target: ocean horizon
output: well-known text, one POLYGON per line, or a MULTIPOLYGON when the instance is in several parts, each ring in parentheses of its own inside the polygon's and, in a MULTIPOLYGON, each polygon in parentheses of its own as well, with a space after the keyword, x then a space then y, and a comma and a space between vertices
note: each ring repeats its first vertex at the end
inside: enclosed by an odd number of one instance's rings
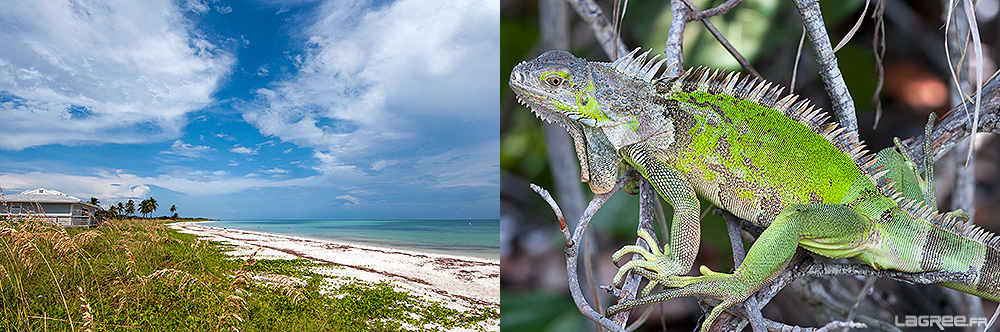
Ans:
POLYGON ((406 220, 283 220, 275 219, 253 220, 240 219, 206 222, 206 226, 237 229, 308 238, 427 252, 495 259, 499 259, 499 247, 500 225, 499 219, 406 220))

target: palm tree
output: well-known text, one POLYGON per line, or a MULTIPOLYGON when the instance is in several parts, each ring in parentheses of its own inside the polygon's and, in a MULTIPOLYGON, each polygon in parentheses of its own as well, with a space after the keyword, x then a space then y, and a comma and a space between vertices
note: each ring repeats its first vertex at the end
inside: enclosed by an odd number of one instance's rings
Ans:
POLYGON ((100 206, 100 202, 98 198, 94 197, 91 197, 88 203, 92 205, 94 205, 98 208, 93 214, 94 217, 100 219, 105 219, 107 218, 106 211, 100 206))
POLYGON ((150 210, 149 211, 150 215, 157 210, 158 206, 158 202, 153 197, 149 197, 148 202, 149 200, 149 206, 150 210))
POLYGON ((136 211, 136 207, 134 201, 130 199, 125 205, 125 213, 129 216, 133 216, 136 211))
POLYGON ((120 208, 121 210, 120 206, 119 208, 120 202, 119 205, 115 205, 113 204, 109 207, 107 211, 115 218, 118 218, 120 214, 120 208))
POLYGON ((173 218, 176 219, 177 219, 176 209, 177 211, 177 209, 175 205, 171 205, 170 209, 168 210, 173 214, 173 218))
POLYGON ((150 202, 148 199, 145 199, 140 202, 138 211, 143 215, 144 219, 150 211, 151 213, 150 202))
POLYGON ((118 202, 116 206, 116 213, 119 218, 121 218, 123 213, 125 212, 125 207, 123 203, 122 202, 118 202))

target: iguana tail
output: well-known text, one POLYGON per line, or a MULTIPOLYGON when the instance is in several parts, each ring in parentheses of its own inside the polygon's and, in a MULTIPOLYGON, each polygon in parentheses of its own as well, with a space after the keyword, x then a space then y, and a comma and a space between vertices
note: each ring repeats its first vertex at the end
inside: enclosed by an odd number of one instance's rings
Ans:
POLYGON ((925 129, 923 146, 924 154, 923 163, 925 177, 921 177, 914 162, 898 139, 894 140, 897 146, 884 149, 877 154, 876 161, 869 172, 876 175, 878 187, 901 210, 890 216, 892 221, 876 227, 887 233, 882 237, 890 242, 880 257, 868 257, 875 265, 912 272, 948 270, 953 271, 972 271, 977 274, 970 285, 955 283, 940 283, 946 287, 1000 302, 1000 237, 972 224, 968 213, 961 210, 945 213, 938 212, 935 198, 930 136, 935 118, 932 113, 925 129), (910 257, 893 257, 900 255, 910 257))
POLYGON ((1000 302, 1000 237, 989 233, 980 228, 973 226, 968 228, 961 235, 950 229, 938 227, 933 227, 928 234, 920 262, 921 269, 925 271, 945 270, 958 271, 967 271, 971 270, 978 273, 970 285, 958 283, 941 283, 940 285, 994 301, 1000 302))

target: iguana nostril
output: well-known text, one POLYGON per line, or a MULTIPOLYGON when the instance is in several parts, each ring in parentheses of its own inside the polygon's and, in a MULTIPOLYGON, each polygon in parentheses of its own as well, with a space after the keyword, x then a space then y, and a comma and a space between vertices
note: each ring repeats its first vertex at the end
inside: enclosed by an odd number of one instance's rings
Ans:
POLYGON ((512 71, 511 80, 513 81, 520 82, 522 79, 522 74, 516 71, 514 71, 513 73, 512 71))

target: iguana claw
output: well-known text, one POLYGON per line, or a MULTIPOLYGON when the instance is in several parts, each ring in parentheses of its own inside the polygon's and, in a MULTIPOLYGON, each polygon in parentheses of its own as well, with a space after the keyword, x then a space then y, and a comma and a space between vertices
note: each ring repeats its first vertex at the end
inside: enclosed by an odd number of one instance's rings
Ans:
POLYGON ((697 296, 705 296, 723 300, 720 304, 714 307, 702 325, 701 331, 708 331, 720 314, 732 306, 743 302, 752 295, 752 287, 741 280, 734 274, 715 272, 702 265, 700 269, 702 276, 671 276, 656 281, 667 287, 666 291, 651 295, 644 295, 640 298, 619 303, 608 308, 606 315, 610 317, 619 312, 645 305, 680 297, 697 296))
POLYGON ((650 283, 643 289, 643 295, 648 295, 654 286, 667 280, 671 277, 688 272, 681 267, 680 262, 669 253, 667 245, 660 247, 657 243, 653 235, 647 230, 641 229, 637 232, 638 236, 646 241, 650 246, 650 251, 637 245, 627 245, 614 253, 612 257, 616 263, 627 254, 632 253, 641 255, 645 260, 630 260, 620 267, 613 280, 614 285, 619 286, 621 285, 626 274, 630 271, 640 269, 645 269, 656 273, 652 277, 650 283))

